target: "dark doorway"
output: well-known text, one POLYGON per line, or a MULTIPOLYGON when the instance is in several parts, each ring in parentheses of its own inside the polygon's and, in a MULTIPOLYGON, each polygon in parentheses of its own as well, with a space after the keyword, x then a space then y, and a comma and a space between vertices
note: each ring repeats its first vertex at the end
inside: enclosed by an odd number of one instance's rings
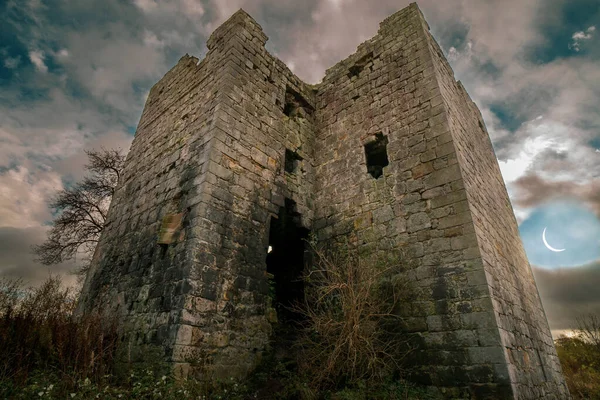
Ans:
POLYGON ((300 214, 295 211, 295 204, 292 200, 286 199, 286 206, 280 208, 278 218, 272 217, 270 223, 269 246, 267 257, 267 271, 274 276, 274 305, 280 322, 298 321, 301 317, 290 309, 295 303, 304 300, 304 287, 302 276, 304 268, 305 240, 308 236, 309 230, 300 226, 300 214))

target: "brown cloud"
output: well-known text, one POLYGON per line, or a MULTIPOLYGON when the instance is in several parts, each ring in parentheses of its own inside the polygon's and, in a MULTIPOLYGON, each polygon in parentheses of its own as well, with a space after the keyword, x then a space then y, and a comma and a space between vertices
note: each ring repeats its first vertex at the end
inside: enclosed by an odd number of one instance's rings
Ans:
POLYGON ((51 275, 61 275, 64 284, 73 286, 77 280, 75 276, 69 273, 76 267, 73 263, 63 263, 47 267, 35 262, 31 250, 32 245, 39 244, 45 239, 46 229, 42 227, 16 228, 9 227, 0 227, 0 253, 2 256, 0 268, 0 277, 17 278, 22 278, 25 284, 35 286, 40 284, 51 275))
MULTIPOLYGON (((359 44, 375 35, 381 21, 393 13, 409 5, 410 0, 383 0, 376 3, 356 0, 322 0, 294 12, 295 19, 311 17, 301 24, 291 24, 288 34, 274 39, 283 44, 279 55, 294 71, 297 75, 308 82, 318 82, 323 76, 325 70, 354 52, 359 44)), ((509 0, 501 2, 478 2, 421 0, 419 5, 432 29, 432 33, 441 41, 455 35, 457 30, 468 30, 468 37, 463 39, 470 41, 477 58, 483 61, 491 59, 498 65, 503 66, 512 62, 515 55, 522 51, 524 44, 538 43, 541 39, 531 22, 538 12, 542 2, 538 0, 523 2, 519 0, 509 0), (506 26, 512 26, 507 32, 506 26)), ((457 73, 467 78, 473 75, 473 66, 467 59, 465 63, 456 62, 457 73)), ((237 0, 236 4, 249 9, 254 2, 237 0)), ((269 36, 268 24, 265 28, 269 36)))
POLYGON ((532 267, 540 295, 551 329, 556 330, 572 329, 577 327, 577 318, 591 313, 600 315, 600 300, 598 293, 600 286, 600 262, 596 262, 586 266, 553 270, 548 270, 536 267, 532 267))
POLYGON ((535 174, 531 173, 520 178, 514 182, 516 193, 512 200, 517 207, 532 208, 550 200, 566 198, 574 198, 580 200, 593 210, 600 216, 600 178, 587 183, 577 183, 570 181, 548 181, 535 174))

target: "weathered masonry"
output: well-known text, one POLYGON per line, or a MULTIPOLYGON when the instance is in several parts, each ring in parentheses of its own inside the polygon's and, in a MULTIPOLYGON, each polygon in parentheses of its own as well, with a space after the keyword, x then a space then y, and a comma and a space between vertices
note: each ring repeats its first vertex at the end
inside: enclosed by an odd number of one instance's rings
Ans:
POLYGON ((415 3, 382 21, 377 35, 359 46, 356 53, 329 69, 320 85, 306 85, 265 49, 266 35, 253 19, 241 9, 213 33, 207 42, 208 52, 202 61, 186 55, 151 90, 83 290, 81 309, 92 309, 103 293, 123 317, 122 362, 140 362, 154 358, 168 362, 179 374, 195 373, 190 360, 203 360, 203 369, 219 376, 244 376, 257 364, 267 345, 277 313, 269 297, 268 272, 276 277, 275 295, 282 305, 302 295, 302 286, 291 284, 302 270, 303 240, 311 231, 324 241, 350 235, 357 244, 377 252, 402 247, 409 256, 409 277, 421 290, 410 306, 402 308, 407 327, 420 342, 416 380, 436 387, 447 398, 569 399, 549 329, 506 190, 481 114, 450 68, 415 3))

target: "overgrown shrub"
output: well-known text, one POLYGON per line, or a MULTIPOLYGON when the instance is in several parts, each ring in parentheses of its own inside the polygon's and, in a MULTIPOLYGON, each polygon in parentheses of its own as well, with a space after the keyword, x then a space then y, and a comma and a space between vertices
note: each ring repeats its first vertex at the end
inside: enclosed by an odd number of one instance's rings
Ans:
MULTIPOLYGON (((64 381, 73 385, 79 380, 90 379, 97 383, 111 371, 112 360, 117 341, 117 324, 116 318, 104 315, 101 309, 77 318, 73 313, 76 303, 76 294, 70 289, 62 288, 59 277, 51 277, 37 288, 23 288, 22 281, 6 280, 0 282, 0 358, 0 381, 9 382, 14 389, 27 382, 31 376, 41 371, 58 376, 64 381)), ((4 390, 9 386, 3 385, 4 390)))
POLYGON ((313 241, 311 245, 314 261, 305 276, 305 298, 303 303, 296 306, 293 310, 301 315, 301 331, 297 344, 300 348, 298 355, 299 374, 306 375, 314 388, 320 389, 352 385, 360 381, 376 384, 390 378, 401 370, 401 361, 410 350, 401 328, 400 320, 395 311, 399 304, 410 295, 407 281, 402 278, 402 264, 399 256, 380 255, 366 256, 350 245, 330 251, 318 248, 313 241))
POLYGON ((337 399, 429 399, 424 391, 392 376, 406 350, 402 336, 398 334, 394 309, 405 293, 403 281, 398 278, 399 264, 379 261, 369 264, 359 260, 354 252, 338 254, 336 259, 317 251, 315 267, 307 275, 307 301, 301 308, 306 316, 299 340, 300 356, 297 363, 290 363, 267 354, 262 366, 245 380, 220 382, 190 379, 177 381, 170 375, 158 376, 152 365, 146 370, 132 369, 127 378, 118 380, 113 376, 112 363, 117 341, 117 319, 103 314, 102 310, 79 317, 75 316, 76 292, 62 288, 59 278, 50 278, 38 289, 26 288, 18 281, 0 281, 0 398, 13 399, 212 399, 337 399))
POLYGON ((578 319, 578 328, 574 332, 574 336, 570 337, 561 337, 555 341, 557 351, 562 367, 564 376, 570 391, 574 399, 579 399, 600 400, 600 318, 594 314, 578 319))

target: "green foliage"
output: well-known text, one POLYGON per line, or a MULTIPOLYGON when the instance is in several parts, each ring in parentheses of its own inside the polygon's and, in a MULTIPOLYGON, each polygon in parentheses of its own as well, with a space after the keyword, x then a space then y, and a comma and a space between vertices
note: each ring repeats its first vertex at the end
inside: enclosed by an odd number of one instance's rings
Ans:
POLYGON ((400 381, 389 381, 380 383, 370 384, 361 380, 356 383, 353 387, 343 389, 330 395, 331 399, 340 400, 403 400, 416 399, 424 400, 437 398, 430 394, 423 388, 418 387, 408 382, 400 381))
POLYGON ((596 343, 585 339, 587 335, 583 335, 580 333, 573 337, 561 337, 555 341, 556 347, 566 381, 570 391, 574 399, 600 400, 600 346, 596 343))
POLYGON ((433 399, 425 390, 403 381, 385 382, 374 384, 368 384, 364 381, 357 381, 355 385, 334 391, 315 392, 309 388, 308 383, 287 372, 281 372, 287 368, 281 365, 275 367, 273 374, 258 374, 243 382, 231 381, 221 383, 217 386, 210 386, 195 380, 176 381, 172 376, 155 377, 154 371, 148 370, 140 374, 132 374, 127 384, 115 385, 111 376, 105 376, 103 382, 94 382, 89 379, 80 380, 72 384, 68 384, 59 376, 47 370, 31 376, 26 385, 16 388, 7 380, 0 381, 0 397, 18 400, 45 399, 91 399, 116 400, 120 399, 143 400, 155 399, 174 400, 192 399, 213 400, 243 400, 250 399, 277 400, 296 399, 307 400, 320 399, 343 400, 422 400, 433 399))
POLYGON ((47 371, 41 371, 30 378, 26 385, 22 386, 16 390, 9 381, 0 381, 0 395, 13 399, 155 399, 179 400, 186 399, 241 399, 237 384, 232 384, 228 389, 224 389, 219 393, 211 393, 199 382, 193 380, 178 382, 170 376, 164 376, 156 378, 155 373, 151 370, 147 370, 139 374, 131 374, 128 380, 125 384, 116 385, 112 376, 108 375, 101 380, 94 382, 88 378, 68 384, 58 376, 47 371))

